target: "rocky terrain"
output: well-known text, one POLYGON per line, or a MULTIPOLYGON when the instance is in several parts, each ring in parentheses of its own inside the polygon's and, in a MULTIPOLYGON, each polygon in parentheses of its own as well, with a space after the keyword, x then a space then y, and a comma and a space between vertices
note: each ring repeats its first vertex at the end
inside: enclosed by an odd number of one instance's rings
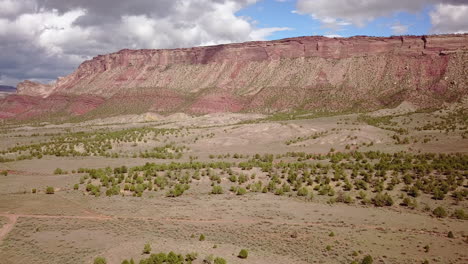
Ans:
POLYGON ((48 85, 25 81, 17 85, 18 93, 0 101, 0 118, 17 120, 35 118, 62 120, 75 116, 85 119, 152 112, 165 114, 179 112, 202 114, 217 112, 246 112, 267 113, 298 110, 339 112, 363 110, 375 110, 385 107, 393 107, 405 101, 421 108, 439 106, 446 102, 458 101, 465 92, 468 84, 468 34, 432 36, 407 36, 383 38, 359 36, 348 38, 302 37, 278 40, 169 50, 123 50, 110 54, 98 56, 81 64, 75 72, 48 85))

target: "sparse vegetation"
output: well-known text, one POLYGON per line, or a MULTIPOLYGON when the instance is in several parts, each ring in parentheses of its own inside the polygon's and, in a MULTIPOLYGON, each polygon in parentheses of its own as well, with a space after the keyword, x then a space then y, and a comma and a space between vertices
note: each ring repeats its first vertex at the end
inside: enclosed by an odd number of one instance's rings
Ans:
POLYGON ((47 187, 46 188, 45 193, 48 194, 54 194, 55 192, 55 191, 54 187, 50 186, 49 186, 47 187))
POLYGON ((151 247, 149 243, 147 243, 144 245, 143 254, 150 254, 151 252, 151 247))
POLYGON ((94 260, 94 264, 106 264, 107 262, 105 258, 103 257, 96 257, 94 260))
POLYGON ((242 259, 246 259, 248 256, 248 251, 245 249, 241 249, 241 250, 238 255, 238 257, 242 259))
POLYGON ((446 210, 442 207, 439 206, 434 209, 432 213, 435 214, 433 215, 439 218, 443 218, 447 216, 447 214, 446 210))
MULTIPOLYGON (((6 217, 15 217, 15 211, 25 211, 24 215, 36 214, 31 205, 22 203, 28 199, 36 199, 35 204, 54 204, 43 213, 37 208, 37 214, 47 220, 35 221, 33 217, 20 217, 4 244, 9 255, 13 247, 18 248, 21 255, 33 259, 35 243, 28 240, 29 236, 16 237, 27 229, 38 241, 52 233, 60 243, 59 249, 65 253, 72 249, 77 253, 69 258, 79 263, 86 256, 88 262, 97 254, 115 252, 111 244, 130 239, 129 244, 137 246, 134 258, 140 264, 165 263, 201 263, 222 264, 233 258, 247 258, 250 252, 233 250, 231 245, 242 245, 255 252, 247 262, 257 260, 269 253, 281 255, 281 259, 302 262, 352 261, 356 263, 373 263, 372 257, 360 251, 370 244, 361 237, 374 228, 383 236, 405 248, 404 254, 374 256, 379 260, 403 262, 416 253, 420 262, 426 257, 432 261, 441 249, 439 240, 429 240, 442 235, 452 244, 447 250, 447 260, 456 263, 463 254, 450 257, 467 240, 460 227, 468 218, 466 213, 468 157, 465 153, 448 152, 452 147, 439 152, 438 147, 464 134, 459 115, 454 131, 450 126, 447 136, 438 136, 430 116, 410 121, 411 115, 371 117, 366 114, 357 119, 355 115, 347 116, 332 124, 320 119, 313 126, 304 121, 274 121, 269 129, 270 120, 263 119, 248 127, 242 124, 203 126, 193 120, 187 125, 165 123, 163 127, 178 127, 174 129, 158 128, 160 123, 132 124, 135 128, 122 129, 117 126, 84 125, 62 133, 60 127, 40 127, 41 131, 54 129, 54 135, 31 137, 31 142, 24 136, 16 143, 5 142, 0 154, 0 163, 8 162, 0 172, 6 183, 13 186, 4 199, 6 217), (101 236, 106 246, 90 252, 66 241, 83 231, 101 236), (448 220, 429 221, 423 226, 408 224, 397 215, 414 215, 419 219, 426 217, 452 218, 448 220), (203 249, 201 257, 195 252, 154 253, 155 249, 182 248, 185 242, 203 249), (351 214, 337 220, 335 212, 358 212, 359 216, 351 214), (44 166, 34 171, 24 166, 40 164, 44 166), (417 247, 404 247, 408 241, 418 241, 417 247), (149 243, 140 248, 147 241, 157 241, 152 251, 149 243), (44 159, 40 161, 13 162, 28 159, 44 159), (226 259, 214 255, 229 252, 226 259), (243 143, 231 148, 232 141, 243 143), (20 203, 21 210, 10 209, 20 203), (26 178, 32 182, 17 184, 26 178), (358 243, 349 242, 358 235, 358 243), (398 241, 401 237, 412 237, 408 240, 398 241), (314 134, 316 127, 325 130, 314 134), (67 224, 75 231, 69 233, 67 224), (31 252, 21 251, 22 246, 31 252), (274 130, 275 136, 267 134, 274 130)), ((276 117, 285 120, 303 119, 296 114, 282 113, 276 117)), ((125 259, 122 264, 136 264, 133 259, 125 259)), ((383 238, 380 246, 392 249, 383 238)), ((15 139, 13 131, 4 138, 15 139)), ((438 127, 448 126, 451 121, 447 120, 438 127)))

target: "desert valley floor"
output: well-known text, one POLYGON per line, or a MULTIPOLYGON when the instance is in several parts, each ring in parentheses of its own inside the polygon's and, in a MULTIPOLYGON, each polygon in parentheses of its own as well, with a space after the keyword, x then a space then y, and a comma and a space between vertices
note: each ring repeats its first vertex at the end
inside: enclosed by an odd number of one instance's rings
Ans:
POLYGON ((110 264, 132 259, 137 263, 151 255, 142 253, 145 245, 150 244, 151 253, 168 252, 196 257, 193 263, 212 263, 217 256, 231 263, 362 263, 365 256, 371 256, 374 263, 468 263, 467 185, 468 167, 468 143, 466 102, 435 111, 416 111, 404 103, 398 107, 365 114, 322 116, 295 115, 215 114, 193 117, 180 113, 165 117, 154 114, 116 117, 73 124, 3 125, 0 132, 0 263, 92 263, 98 257, 104 257, 110 264), (248 250, 248 257, 244 259, 237 257, 241 249, 248 250))

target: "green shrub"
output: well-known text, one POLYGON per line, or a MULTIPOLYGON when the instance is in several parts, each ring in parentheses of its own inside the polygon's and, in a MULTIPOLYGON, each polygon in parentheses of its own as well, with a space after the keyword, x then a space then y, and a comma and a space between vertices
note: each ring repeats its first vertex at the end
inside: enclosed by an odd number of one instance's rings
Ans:
POLYGON ((372 198, 372 203, 376 206, 380 207, 385 206, 389 206, 393 205, 393 200, 391 196, 387 193, 383 194, 382 193, 378 193, 378 194, 373 197, 375 198, 372 198))
POLYGON ((443 218, 447 216, 447 214, 446 210, 442 207, 438 206, 440 207, 438 207, 433 210, 433 214, 437 217, 439 218, 443 218))
POLYGON ((36 188, 33 188, 32 191, 33 194, 37 192, 36 188))
POLYGON ((309 192, 307 188, 306 187, 302 187, 297 191, 297 195, 300 196, 307 196, 309 192))
POLYGON ((166 194, 167 197, 177 197, 182 195, 185 191, 189 189, 189 185, 187 184, 177 184, 172 188, 174 189, 169 190, 166 194))
POLYGON ((220 257, 216 257, 214 260, 214 264, 225 264, 227 263, 226 260, 220 257))
POLYGON ((433 199, 439 200, 443 200, 445 196, 445 193, 437 187, 437 189, 436 187, 433 193, 433 199))
POLYGON ((219 185, 214 185, 212 188, 211 194, 223 194, 223 192, 224 192, 222 187, 219 185))
POLYGON ((151 247, 149 243, 147 243, 144 245, 143 254, 150 254, 151 250, 151 247))
POLYGON ((197 259, 198 257, 198 253, 194 252, 186 254, 185 260, 188 262, 191 262, 197 259))
POLYGON ((371 264, 373 263, 373 259, 370 255, 366 255, 368 256, 365 256, 361 262, 361 264, 371 264))
POLYGON ((277 188, 274 193, 276 195, 283 195, 284 193, 283 189, 281 188, 277 188))
POLYGON ((237 177, 235 175, 231 175, 229 178, 230 181, 232 182, 236 182, 237 181, 237 177))
POLYGON ((75 184, 73 188, 74 190, 78 190, 79 188, 79 184, 75 184))
POLYGON ((46 194, 54 194, 55 190, 54 192, 54 187, 50 186, 46 187, 46 194))
POLYGON ((56 168, 54 171, 54 174, 58 175, 65 174, 66 174, 66 171, 65 171, 60 168, 56 168))
POLYGON ((94 264, 106 264, 107 262, 105 258, 103 257, 96 257, 94 260, 94 264))
POLYGON ((199 237, 199 241, 204 241, 205 239, 204 233, 203 235, 202 233, 199 237))
POLYGON ((457 209, 453 212, 452 217, 463 220, 468 220, 468 213, 467 215, 463 209, 457 209))
POLYGON ((237 189, 237 193, 235 194, 239 195, 243 195, 247 193, 245 192, 247 192, 245 188, 241 187, 238 187, 237 189))
POLYGON ((6 170, 4 170, 0 172, 0 175, 4 176, 8 176, 8 171, 6 170))
POLYGON ((411 208, 415 208, 417 207, 417 203, 416 199, 408 197, 405 197, 400 204, 400 205, 405 206, 411 208))
POLYGON ((242 259, 246 259, 248 256, 248 251, 245 249, 241 249, 241 250, 238 255, 238 257, 242 259))

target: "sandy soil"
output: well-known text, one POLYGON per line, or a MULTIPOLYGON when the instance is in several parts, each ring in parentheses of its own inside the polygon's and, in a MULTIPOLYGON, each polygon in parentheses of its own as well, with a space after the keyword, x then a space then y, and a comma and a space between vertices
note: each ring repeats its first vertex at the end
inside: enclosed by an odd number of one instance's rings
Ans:
MULTIPOLYGON (((416 130, 423 122, 435 120, 430 114, 416 113, 394 119, 403 127, 410 129, 411 143, 403 145, 396 144, 392 138, 394 132, 358 121, 358 115, 350 115, 300 120, 260 121, 261 115, 239 114, 216 114, 194 117, 179 114, 167 117, 155 116, 128 116, 77 124, 26 126, 4 129, 0 136, 0 151, 15 146, 48 141, 56 134, 82 131, 91 132, 142 127, 183 128, 180 133, 133 144, 121 143, 113 145, 112 152, 123 154, 118 158, 97 156, 77 157, 45 156, 41 159, 22 160, 0 163, 0 171, 7 170, 9 176, 0 176, 0 263, 92 263, 95 257, 104 256, 110 264, 118 264, 131 257, 138 261, 144 257, 141 252, 145 243, 150 243, 154 252, 176 251, 181 253, 198 252, 200 258, 193 263, 202 263, 203 258, 210 254, 223 257, 230 263, 350 263, 354 260, 359 261, 368 254, 374 258, 374 263, 422 263, 425 259, 431 263, 468 263, 467 244, 468 226, 466 221, 449 218, 437 219, 421 209, 413 210, 396 205, 385 208, 357 204, 327 204, 327 199, 319 196, 311 200, 265 193, 248 193, 240 197, 229 192, 219 195, 210 195, 210 181, 204 178, 191 186, 187 192, 176 198, 165 197, 164 192, 149 192, 140 197, 123 196, 95 197, 87 194, 81 189, 75 192, 72 187, 84 174, 71 172, 80 168, 98 168, 142 165, 147 162, 168 163, 173 160, 133 158, 132 154, 159 146, 165 142, 172 142, 189 148, 177 162, 189 162, 190 156, 198 161, 219 161, 239 162, 247 159, 233 158, 234 153, 251 156, 257 153, 281 154, 289 152, 328 153, 332 147, 337 151, 362 151, 377 150, 391 153, 401 151, 411 152, 468 153, 468 141, 457 131, 442 133, 438 131, 416 130), (243 248, 250 250, 248 260, 237 259, 238 251, 243 248), (43 192, 47 186, 55 186, 55 194, 48 195, 43 192), (53 170, 58 167, 67 170, 68 174, 56 175, 53 170), (200 234, 206 235, 206 241, 197 241, 200 234), (453 231, 454 238, 447 238, 448 231, 453 231), (426 137, 432 138, 428 143, 421 142, 426 137), (316 133, 324 133, 316 138, 310 137, 316 133), (36 194, 30 193, 33 188, 38 189, 36 194), (229 153, 230 157, 216 158, 229 153), (424 246, 430 246, 427 253, 424 246)), ((419 199, 421 205, 467 209, 467 200, 456 204, 449 199, 436 201, 423 194, 419 199)), ((415 110, 406 104, 396 110, 376 112, 375 116, 407 114, 415 110)), ((232 185, 224 174, 220 184, 226 190, 232 185)), ((267 174, 254 169, 260 180, 267 174)))

